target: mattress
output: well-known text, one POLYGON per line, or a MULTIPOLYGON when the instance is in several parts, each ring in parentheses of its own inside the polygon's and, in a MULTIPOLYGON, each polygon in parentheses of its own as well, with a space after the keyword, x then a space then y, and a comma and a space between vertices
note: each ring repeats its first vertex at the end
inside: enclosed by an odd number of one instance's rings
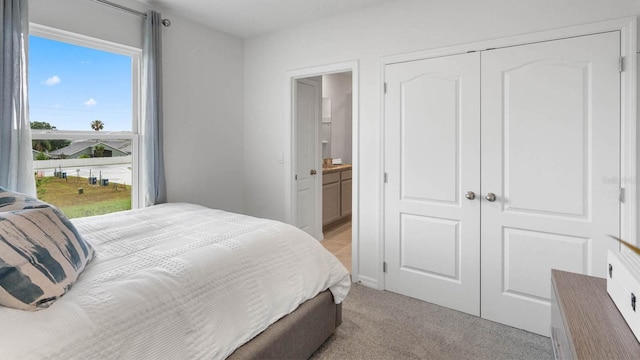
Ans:
POLYGON ((97 249, 97 255, 71 290, 48 309, 36 313, 0 307, 0 359, 84 359, 89 358, 112 359, 221 359, 320 292, 329 288, 337 304, 345 298, 350 288, 350 278, 346 269, 313 238, 296 228, 280 222, 247 216, 184 203, 173 203, 119 213, 73 220, 79 231, 97 249))

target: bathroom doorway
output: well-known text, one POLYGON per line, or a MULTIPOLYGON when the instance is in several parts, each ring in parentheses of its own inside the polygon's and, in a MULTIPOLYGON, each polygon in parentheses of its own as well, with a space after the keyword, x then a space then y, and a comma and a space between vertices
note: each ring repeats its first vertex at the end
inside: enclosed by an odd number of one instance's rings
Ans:
POLYGON ((352 224, 351 220, 352 208, 353 171, 352 150, 352 125, 353 111, 352 72, 345 72, 322 75, 322 110, 319 137, 322 155, 322 188, 321 192, 322 206, 322 230, 323 236, 322 245, 331 252, 351 271, 352 260, 352 224))
POLYGON ((354 62, 288 72, 288 93, 291 99, 292 109, 290 113, 291 151, 287 168, 288 179, 287 190, 290 206, 288 213, 289 222, 297 226, 313 230, 314 226, 308 226, 311 218, 315 218, 318 223, 314 237, 322 242, 323 246, 335 255, 353 275, 357 272, 357 246, 358 240, 357 219, 358 209, 357 172, 358 150, 357 132, 358 126, 357 87, 358 83, 357 62, 354 62), (300 116, 300 109, 311 108, 310 104, 299 102, 298 87, 301 81, 316 80, 321 79, 321 107, 315 123, 310 125, 303 120, 315 118, 303 111, 304 116, 300 116), (315 175, 316 179, 318 196, 309 196, 304 192, 298 192, 298 180, 308 178, 307 173, 315 175), (305 130, 315 128, 315 144, 317 151, 312 152, 305 139, 309 139, 309 132, 305 130), (308 161, 304 161, 299 157, 316 156, 308 161), (308 171, 299 164, 310 164, 308 171), (315 211, 319 212, 315 216, 311 214, 315 211), (299 120, 306 123, 299 124, 299 120))

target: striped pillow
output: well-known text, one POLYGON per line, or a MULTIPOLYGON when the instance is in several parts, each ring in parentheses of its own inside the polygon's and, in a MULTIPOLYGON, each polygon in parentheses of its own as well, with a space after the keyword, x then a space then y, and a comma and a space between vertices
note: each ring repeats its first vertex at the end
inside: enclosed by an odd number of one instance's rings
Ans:
POLYGON ((27 208, 47 206, 47 204, 32 197, 23 194, 12 192, 0 187, 0 212, 5 211, 17 210, 21 210, 27 208))
POLYGON ((74 226, 61 211, 53 206, 22 194, 12 193, 0 188, 0 205, 0 220, 0 305, 18 309, 33 311, 47 307, 69 290, 85 267, 95 254, 93 247, 82 238, 74 226), (10 201, 2 201, 9 198, 15 198, 10 201))

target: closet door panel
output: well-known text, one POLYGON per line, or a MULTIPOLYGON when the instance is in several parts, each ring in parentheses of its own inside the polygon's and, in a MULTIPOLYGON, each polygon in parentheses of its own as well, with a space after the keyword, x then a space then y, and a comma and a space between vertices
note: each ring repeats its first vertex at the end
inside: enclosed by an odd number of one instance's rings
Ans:
POLYGON ((589 215, 587 205, 588 175, 590 171, 590 150, 592 146, 589 135, 592 131, 592 124, 589 115, 589 62, 551 61, 546 59, 532 62, 503 72, 503 91, 501 99, 503 106, 503 138, 502 151, 504 158, 504 197, 510 201, 504 203, 504 210, 585 218, 589 215))
POLYGON ((388 266, 384 284, 388 290, 477 315, 480 309, 479 242, 479 197, 469 201, 465 196, 467 191, 479 192, 480 143, 479 130, 479 54, 475 53, 389 65, 385 69, 387 92, 385 100, 385 169, 388 181, 385 186, 385 260, 388 266))
POLYGON ((460 119, 457 115, 460 103, 460 76, 449 76, 435 73, 421 75, 400 83, 401 100, 400 137, 402 161, 400 165, 401 191, 401 198, 408 200, 440 202, 455 204, 459 201, 459 161, 457 149, 460 145, 460 138, 458 130, 460 126, 460 119), (440 154, 433 157, 429 154, 440 154))
POLYGON ((487 51, 482 53, 482 194, 494 193, 497 199, 492 202, 483 198, 481 207, 482 219, 482 291, 482 316, 488 319, 549 336, 550 302, 550 272, 552 268, 605 277, 607 249, 617 249, 617 244, 606 235, 619 235, 619 184, 607 180, 620 175, 620 77, 617 64, 620 52, 618 31, 487 51))

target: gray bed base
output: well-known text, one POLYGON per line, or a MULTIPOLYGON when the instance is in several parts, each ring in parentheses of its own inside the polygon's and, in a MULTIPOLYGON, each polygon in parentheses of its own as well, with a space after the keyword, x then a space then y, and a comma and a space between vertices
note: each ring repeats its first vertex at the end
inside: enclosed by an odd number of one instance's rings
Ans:
POLYGON ((274 323, 254 338, 237 349, 227 358, 232 360, 249 359, 308 359, 329 337, 342 322, 342 304, 335 304, 331 293, 327 290, 302 304, 293 312, 274 323))

